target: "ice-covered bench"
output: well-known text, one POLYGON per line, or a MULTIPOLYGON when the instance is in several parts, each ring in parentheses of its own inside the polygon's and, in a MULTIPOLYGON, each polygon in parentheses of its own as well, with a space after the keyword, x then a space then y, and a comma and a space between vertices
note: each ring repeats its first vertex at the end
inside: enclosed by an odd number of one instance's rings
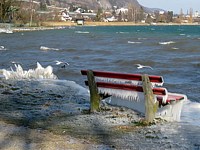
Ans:
MULTIPOLYGON (((186 95, 168 92, 166 88, 160 87, 163 86, 164 81, 162 76, 151 75, 133 74, 113 72, 102 71, 90 70, 81 70, 81 75, 87 75, 87 81, 85 81, 85 85, 89 86, 91 99, 91 109, 93 110, 93 104, 97 104, 94 109, 98 109, 99 106, 98 101, 103 98, 106 98, 106 101, 114 105, 116 105, 128 107, 146 114, 145 99, 150 99, 148 98, 154 97, 152 99, 153 103, 158 104, 158 108, 156 112, 156 116, 160 116, 168 120, 179 120, 182 107, 182 102, 187 99, 186 95), (113 96, 108 98, 108 96, 113 96), (148 93, 152 93, 149 95, 148 93), (147 79, 146 81, 145 76, 147 79)), ((151 105, 150 103, 146 105, 151 105)))

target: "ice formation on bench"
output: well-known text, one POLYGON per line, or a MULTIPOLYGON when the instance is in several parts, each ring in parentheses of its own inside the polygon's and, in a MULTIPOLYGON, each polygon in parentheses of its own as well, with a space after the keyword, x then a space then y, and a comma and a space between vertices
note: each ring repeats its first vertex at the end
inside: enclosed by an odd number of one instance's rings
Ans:
MULTIPOLYGON (((122 83, 129 84, 138 85, 142 85, 142 81, 131 80, 121 79, 111 78, 99 77, 95 77, 95 79, 102 81, 116 83, 122 83)), ((163 84, 164 83, 159 83, 151 82, 151 83, 153 87, 158 86, 162 86, 163 84)))
POLYGON ((142 92, 130 91, 117 89, 103 88, 98 88, 99 92, 100 93, 105 94, 106 96, 106 94, 114 96, 118 98, 125 99, 132 101, 137 101, 139 102, 142 96, 143 97, 144 97, 142 92))
MULTIPOLYGON (((143 92, 133 91, 135 90, 131 91, 125 90, 114 89, 98 87, 99 93, 106 94, 104 95, 108 94, 116 97, 119 98, 125 99, 133 101, 133 100, 138 102, 141 100, 139 99, 144 99, 144 94, 143 92)), ((109 78, 100 77, 96 77, 95 79, 106 82, 127 84, 133 85, 137 85, 142 86, 142 81, 130 80, 123 79, 109 78)), ((167 89, 165 89, 166 93, 166 95, 158 96, 162 99, 162 103, 166 103, 167 97, 167 89)), ((150 83, 152 84, 152 88, 156 86, 158 84, 156 83, 150 83)), ((155 101, 156 99, 156 94, 155 96, 155 101)))

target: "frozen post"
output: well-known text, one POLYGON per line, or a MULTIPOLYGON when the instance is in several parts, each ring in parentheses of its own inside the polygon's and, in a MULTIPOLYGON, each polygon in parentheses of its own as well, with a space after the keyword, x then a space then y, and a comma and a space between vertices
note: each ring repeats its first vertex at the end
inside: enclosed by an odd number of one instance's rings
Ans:
POLYGON ((97 86, 96 84, 94 75, 92 70, 88 70, 87 73, 88 84, 90 92, 90 112, 100 111, 99 110, 100 98, 100 94, 99 96, 97 86))
POLYGON ((148 75, 144 74, 146 75, 142 75, 143 90, 144 94, 145 102, 145 121, 148 123, 152 123, 155 118, 155 115, 157 111, 158 107, 158 105, 157 101, 155 102, 154 94, 153 94, 151 82, 150 81, 148 75))

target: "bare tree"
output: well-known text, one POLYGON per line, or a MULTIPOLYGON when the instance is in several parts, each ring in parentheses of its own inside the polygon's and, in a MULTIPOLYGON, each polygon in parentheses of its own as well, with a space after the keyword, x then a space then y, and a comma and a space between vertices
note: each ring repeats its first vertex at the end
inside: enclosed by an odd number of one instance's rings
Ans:
POLYGON ((173 22, 173 11, 168 11, 167 14, 167 22, 170 23, 168 22, 173 22))
POLYGON ((189 17, 190 15, 189 19, 189 23, 192 23, 193 21, 193 9, 191 7, 190 10, 189 17))
POLYGON ((132 21, 136 23, 137 22, 142 20, 143 18, 144 20, 144 11, 142 7, 138 7, 131 3, 128 5, 128 21, 132 21))
POLYGON ((101 20, 101 16, 103 11, 102 8, 99 8, 97 12, 97 14, 95 18, 96 21, 100 21, 101 20))
POLYGON ((10 17, 12 17, 12 13, 13 9, 12 8, 12 2, 13 4, 14 0, 1 0, 0 3, 0 21, 3 22, 10 22, 12 18, 10 17))
POLYGON ((181 8, 179 17, 182 22, 183 19, 183 15, 184 17, 183 10, 182 8, 181 8))
POLYGON ((144 19, 145 18, 143 6, 142 8, 141 6, 138 12, 137 17, 138 21, 140 21, 144 19))
POLYGON ((133 4, 129 3, 131 4, 128 4, 128 21, 134 21, 134 9, 135 9, 133 4))

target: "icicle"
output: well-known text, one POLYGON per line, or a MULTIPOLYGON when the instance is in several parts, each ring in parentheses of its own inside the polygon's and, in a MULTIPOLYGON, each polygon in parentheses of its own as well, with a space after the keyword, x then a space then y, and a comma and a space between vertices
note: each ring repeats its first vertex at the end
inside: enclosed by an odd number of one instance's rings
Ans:
POLYGON ((166 95, 164 96, 162 96, 162 103, 165 104, 166 104, 166 103, 168 96, 168 92, 166 88, 165 91, 166 95))
POLYGON ((159 83, 151 82, 153 87, 158 86, 163 86, 163 83, 165 82, 159 83))
POLYGON ((170 105, 167 105, 163 107, 158 110, 157 114, 158 118, 160 116, 168 121, 180 121, 181 112, 182 108, 183 102, 187 100, 187 96, 182 94, 174 93, 168 93, 168 94, 180 96, 183 96, 184 98, 183 100, 175 101, 170 103, 170 105))
POLYGON ((143 93, 139 92, 132 91, 122 90, 115 89, 103 88, 98 88, 99 92, 100 93, 107 94, 123 99, 127 99, 131 101, 140 101, 142 95, 143 98, 143 93))

